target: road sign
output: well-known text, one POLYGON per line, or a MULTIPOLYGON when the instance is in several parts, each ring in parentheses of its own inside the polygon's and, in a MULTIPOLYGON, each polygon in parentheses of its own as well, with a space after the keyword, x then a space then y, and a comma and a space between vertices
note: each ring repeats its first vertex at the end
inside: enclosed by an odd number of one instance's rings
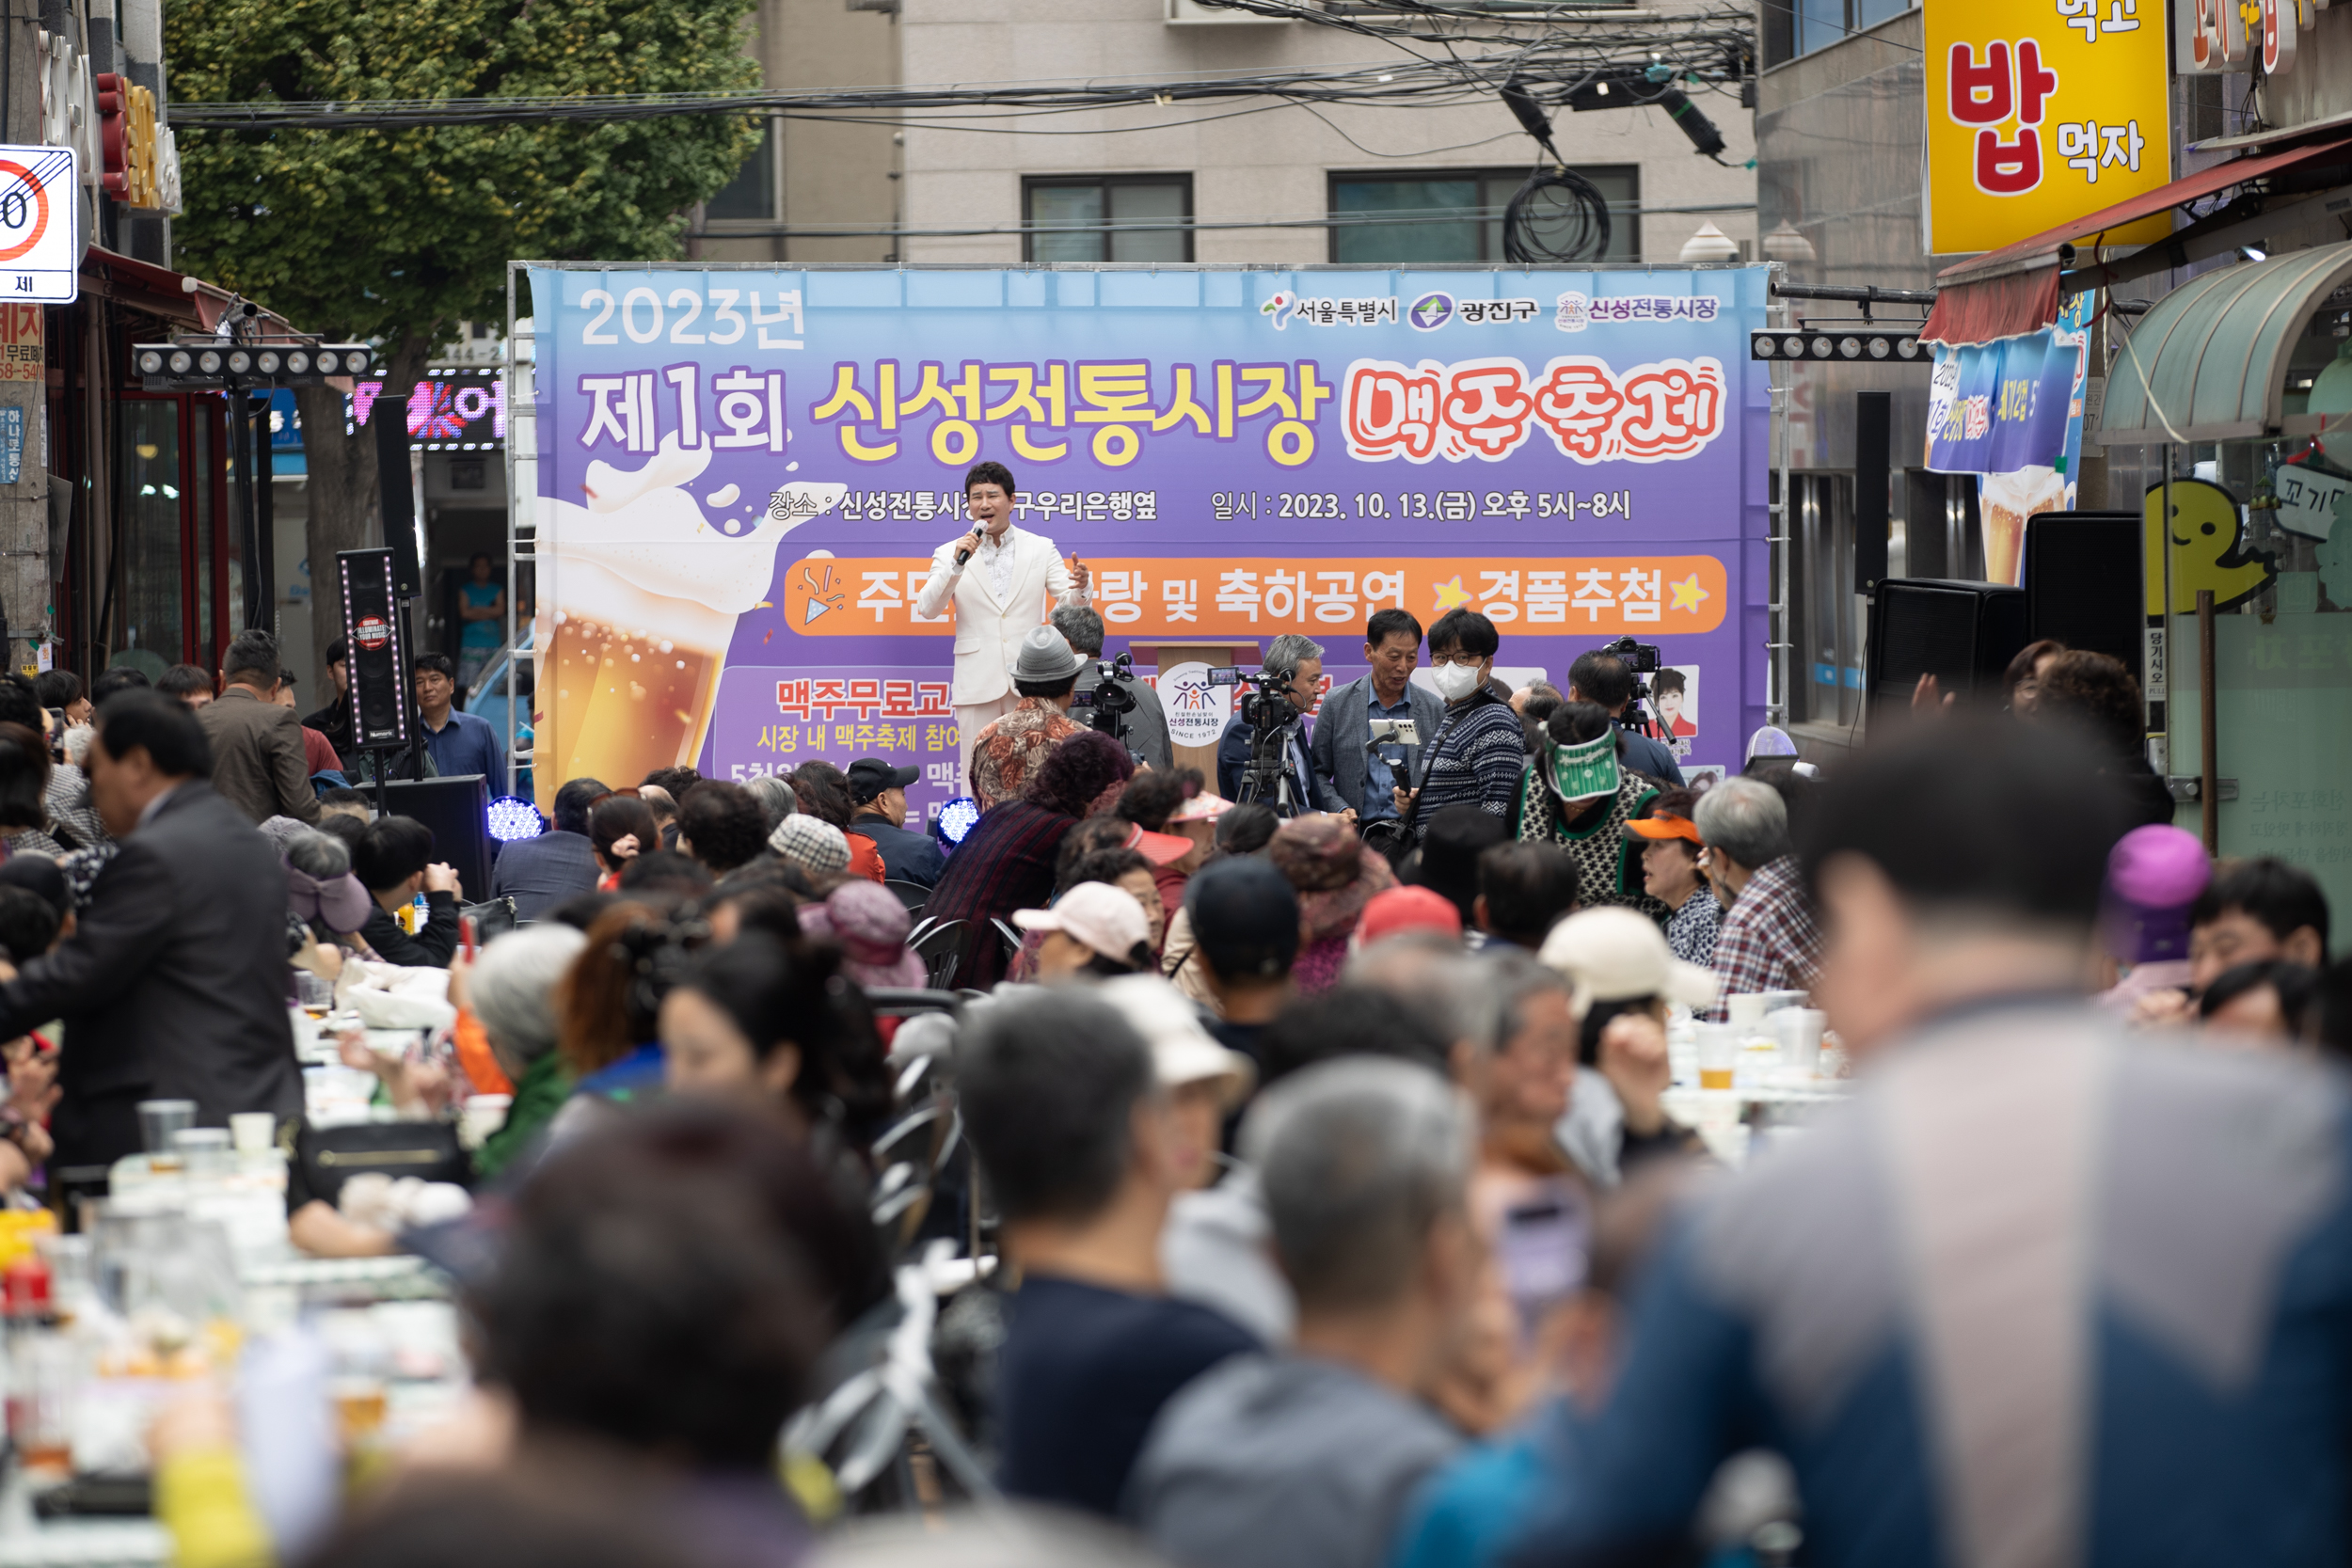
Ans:
POLYGON ((0 146, 0 302, 22 300, 52 304, 71 303, 77 297, 80 247, 76 237, 78 178, 76 153, 69 147, 0 146))

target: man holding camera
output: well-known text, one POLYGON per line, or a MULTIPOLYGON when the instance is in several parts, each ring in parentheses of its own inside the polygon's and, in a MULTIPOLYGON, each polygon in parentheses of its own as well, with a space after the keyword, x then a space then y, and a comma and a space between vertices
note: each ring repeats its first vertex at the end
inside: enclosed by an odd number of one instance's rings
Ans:
POLYGON ((1570 666, 1568 700, 1591 702, 1606 709, 1621 733, 1623 763, 1636 771, 1678 788, 1686 783, 1671 750, 1655 738, 1624 729, 1623 717, 1636 696, 1636 676, 1625 659, 1613 651, 1595 650, 1580 655, 1570 666))
POLYGON ((1087 705, 1085 694, 1113 683, 1131 699, 1133 706, 1124 713, 1120 730, 1114 733, 1152 769, 1166 771, 1172 768, 1172 743, 1165 711, 1153 687, 1131 674, 1112 675, 1107 682, 1098 665, 1104 650, 1104 627, 1101 615, 1085 605, 1057 608, 1050 622, 1087 663, 1080 669, 1075 689, 1079 707, 1087 705))
POLYGON ((1089 597, 1090 570, 1082 562, 1066 567, 1052 540, 1014 527, 1012 517, 1017 488, 1007 467, 989 460, 974 466, 966 475, 966 495, 973 529, 935 549, 930 576, 916 598, 913 612, 919 617, 937 617, 952 603, 956 618, 954 674, 950 701, 957 716, 961 751, 959 777, 969 778, 975 743, 981 729, 1016 706, 1010 670, 1025 636, 1041 624, 1056 606, 1086 606, 1089 597))
POLYGON ((1413 684, 1423 629, 1407 610, 1394 607, 1376 611, 1368 619, 1364 642, 1369 673, 1330 691, 1309 745, 1322 810, 1351 816, 1360 826, 1397 816, 1393 789, 1409 782, 1422 746, 1434 737, 1443 721, 1446 705, 1431 689, 1413 684), (1409 744, 1402 740, 1398 724, 1411 724, 1415 737, 1409 744))
POLYGON ((1319 702, 1323 646, 1299 634, 1283 634, 1271 641, 1262 665, 1263 674, 1275 678, 1263 696, 1286 698, 1297 713, 1276 727, 1289 804, 1285 809, 1279 786, 1269 786, 1254 796, 1245 797, 1245 783, 1255 753, 1256 731, 1245 712, 1251 692, 1236 688, 1233 714, 1219 739, 1217 751, 1218 789, 1229 800, 1254 799, 1286 816, 1323 810, 1302 730, 1305 717, 1319 702))

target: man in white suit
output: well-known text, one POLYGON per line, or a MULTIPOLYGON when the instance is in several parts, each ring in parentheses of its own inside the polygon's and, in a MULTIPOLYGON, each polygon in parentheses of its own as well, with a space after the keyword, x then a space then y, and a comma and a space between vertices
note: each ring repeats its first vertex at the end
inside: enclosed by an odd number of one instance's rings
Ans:
POLYGON ((930 573, 914 606, 917 616, 936 616, 952 601, 956 618, 954 674, 950 700, 957 717, 961 746, 960 778, 969 780, 975 740, 984 726, 1011 710, 1017 701, 1009 673, 1025 633, 1044 623, 1055 608, 1088 605, 1091 572, 1083 562, 1066 567, 1052 540, 1014 527, 1012 517, 1016 489, 1010 470, 997 462, 980 462, 967 472, 966 494, 973 530, 935 549, 930 573))

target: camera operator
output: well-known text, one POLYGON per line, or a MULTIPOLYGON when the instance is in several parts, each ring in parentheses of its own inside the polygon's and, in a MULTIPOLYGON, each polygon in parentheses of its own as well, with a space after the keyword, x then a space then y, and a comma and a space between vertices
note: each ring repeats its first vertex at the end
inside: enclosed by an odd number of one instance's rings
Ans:
POLYGON ((1635 698, 1636 677, 1624 658, 1604 649, 1581 653, 1570 665, 1568 701, 1593 703, 1608 711, 1622 736, 1621 756, 1625 766, 1677 788, 1686 784, 1672 752, 1661 741, 1625 728, 1624 716, 1635 698))
POLYGON ((1329 692, 1310 744, 1323 810, 1354 814, 1359 826, 1397 817, 1394 788, 1409 780, 1422 745, 1433 738, 1442 724, 1446 705, 1432 689, 1411 683, 1421 646, 1422 626, 1408 611, 1393 607, 1376 611, 1368 618, 1364 641, 1368 673, 1329 692), (1415 744, 1373 743, 1373 724, 1410 721, 1419 737, 1415 744))
MULTIPOLYGON (((1271 641, 1261 667, 1267 675, 1288 678, 1275 689, 1286 695, 1301 715, 1282 725, 1279 738, 1292 804, 1290 815, 1322 810, 1302 731, 1305 716, 1318 702, 1324 647, 1300 634, 1282 634, 1271 641)), ((1218 791, 1229 800, 1240 800, 1253 756, 1254 732, 1246 716, 1247 698, 1237 691, 1233 715, 1220 737, 1217 752, 1218 791)), ((1280 809, 1277 799, 1268 797, 1262 803, 1280 809)))
MULTIPOLYGON (((1130 674, 1115 678, 1115 684, 1132 699, 1134 706, 1123 715, 1120 738, 1152 768, 1162 772, 1173 768, 1171 740, 1164 707, 1152 685, 1130 674)), ((1097 611, 1083 606, 1064 606, 1054 610, 1050 622, 1087 663, 1080 671, 1074 690, 1081 694, 1094 689, 1104 680, 1096 661, 1103 657, 1104 625, 1097 611)))

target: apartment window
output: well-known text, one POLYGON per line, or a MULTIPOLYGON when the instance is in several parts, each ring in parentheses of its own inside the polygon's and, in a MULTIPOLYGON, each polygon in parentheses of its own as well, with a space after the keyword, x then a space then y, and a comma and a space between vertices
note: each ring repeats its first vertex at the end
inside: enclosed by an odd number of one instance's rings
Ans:
POLYGON ((777 148, 776 120, 763 121, 758 145, 732 181, 708 199, 705 211, 706 222, 774 222, 777 217, 777 148))
POLYGON ((1855 33, 1866 30, 1915 8, 1918 0, 1766 0, 1761 29, 1765 66, 1769 67, 1826 48, 1855 33))
POLYGON ((1193 260, 1191 176, 1184 174, 1026 178, 1024 182, 1024 260, 1042 263, 1187 262, 1193 260))
MULTIPOLYGON (((1529 176, 1526 167, 1498 169, 1415 172, 1409 176, 1333 173, 1329 178, 1330 259, 1333 262, 1379 264, 1504 263, 1502 212, 1509 199, 1529 176)), ((1597 166, 1575 170, 1601 192, 1611 207, 1612 233, 1603 261, 1639 261, 1639 169, 1633 166, 1597 166)))

